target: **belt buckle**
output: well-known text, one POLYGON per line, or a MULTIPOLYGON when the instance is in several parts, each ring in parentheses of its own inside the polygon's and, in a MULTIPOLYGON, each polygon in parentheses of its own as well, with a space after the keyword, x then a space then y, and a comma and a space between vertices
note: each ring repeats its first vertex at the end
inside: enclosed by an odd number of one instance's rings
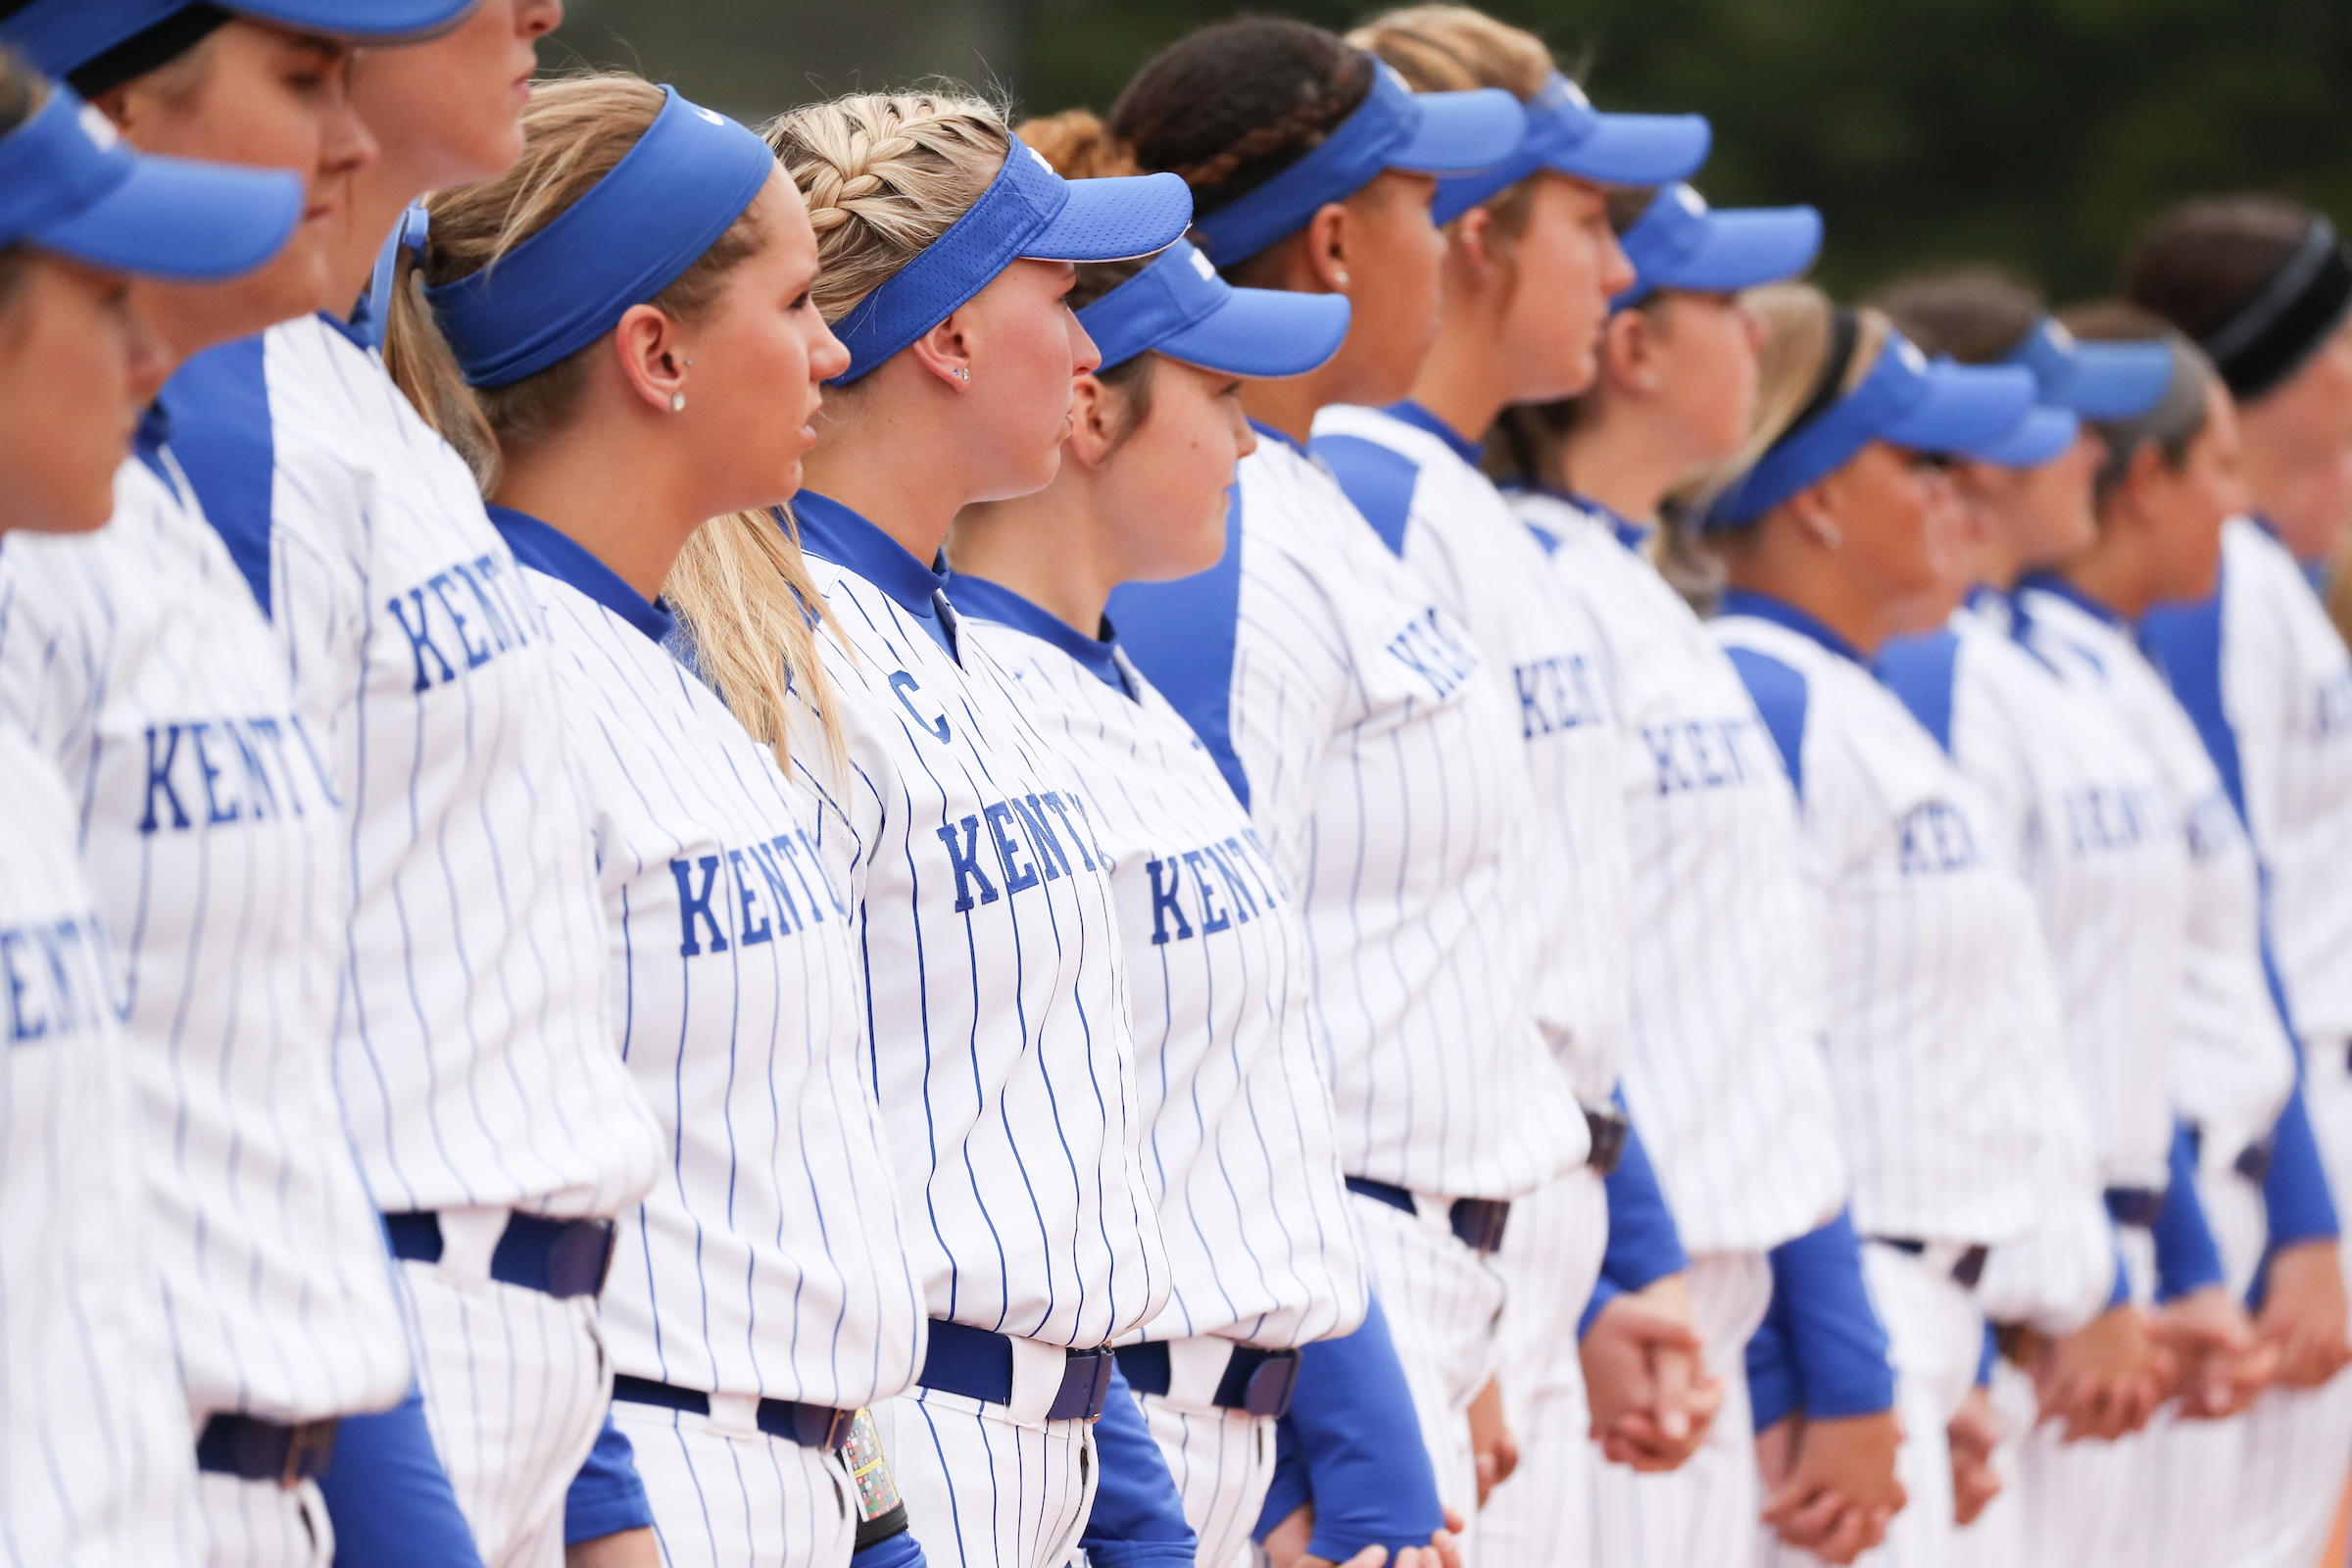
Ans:
POLYGON ((1604 1177, 1614 1174, 1621 1164, 1629 1142, 1631 1126, 1630 1119, 1620 1112, 1587 1107, 1584 1112, 1588 1127, 1590 1146, 1587 1164, 1604 1177))
POLYGON ((1456 1200, 1448 1215, 1450 1227, 1457 1240, 1481 1254, 1490 1254, 1499 1250, 1509 1213, 1509 1203, 1501 1200, 1456 1200))
POLYGON ((293 1424, 286 1428, 287 1438, 286 1456, 278 1482, 282 1489, 292 1490, 302 1483, 324 1473, 330 1462, 335 1444, 337 1423, 333 1418, 293 1424))
POLYGON ((615 1251, 616 1226, 610 1220, 583 1219, 558 1222, 560 1229, 551 1240, 545 1261, 549 1294, 561 1298, 601 1296, 615 1251))
POLYGON ((1301 1358, 1298 1349, 1270 1351, 1246 1381, 1242 1406, 1245 1413, 1258 1417, 1279 1418, 1288 1412, 1300 1370, 1301 1358))
POLYGON ((1047 1420, 1082 1419, 1091 1422, 1099 1418, 1106 1399, 1114 1358, 1109 1348, 1067 1350, 1062 1382, 1047 1414, 1047 1420))
POLYGON ((1983 1245, 1975 1245, 1968 1248, 1955 1262, 1951 1271, 1951 1278, 1965 1289, 1974 1290, 1979 1285, 1988 1258, 1989 1249, 1983 1245))

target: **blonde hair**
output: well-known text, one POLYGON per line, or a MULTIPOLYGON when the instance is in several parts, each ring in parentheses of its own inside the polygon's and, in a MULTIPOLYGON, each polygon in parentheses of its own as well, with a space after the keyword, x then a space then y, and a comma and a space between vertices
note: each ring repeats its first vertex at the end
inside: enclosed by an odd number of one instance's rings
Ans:
MULTIPOLYGON (((1347 35, 1347 41, 1392 66, 1416 92, 1436 92, 1500 87, 1525 102, 1535 99, 1557 68, 1549 50, 1538 36, 1464 6, 1429 3, 1386 12, 1347 35)), ((1524 231, 1532 210, 1532 182, 1524 179, 1486 202, 1494 231, 1506 243, 1524 231)))
MULTIPOLYGON (((1014 140, 1002 115, 984 100, 943 89, 900 94, 858 94, 789 112, 768 124, 763 135, 804 196, 818 242, 819 272, 811 293, 825 321, 834 323, 939 237, 978 200, 997 176, 1014 140)), ((813 624, 830 616, 808 581, 790 520, 765 514, 739 514, 712 519, 686 544, 663 588, 695 647, 701 671, 748 730, 785 758, 795 655, 811 644, 813 624), (788 651, 781 668, 773 650, 788 651)), ((840 723, 828 701, 817 708, 838 756, 840 723)))
MULTIPOLYGON (((427 203, 431 220, 423 262, 404 254, 398 262, 385 349, 388 368, 418 411, 467 461, 485 494, 496 487, 504 449, 543 438, 574 418, 601 340, 539 372, 503 387, 468 388, 423 296, 426 285, 445 285, 489 268, 575 205, 636 146, 665 106, 663 91, 634 74, 599 73, 538 85, 522 117, 525 148, 514 170, 494 180, 436 193, 427 203)), ((813 637, 826 612, 793 534, 766 524, 759 558, 772 594, 745 615, 762 633, 763 658, 728 665, 736 688, 718 687, 748 728, 790 766, 782 710, 798 679, 832 747, 840 735, 813 637)), ((767 243, 751 208, 652 303, 671 317, 691 320, 713 306, 730 271, 767 243)), ((710 651, 699 650, 708 679, 710 675, 710 651)))

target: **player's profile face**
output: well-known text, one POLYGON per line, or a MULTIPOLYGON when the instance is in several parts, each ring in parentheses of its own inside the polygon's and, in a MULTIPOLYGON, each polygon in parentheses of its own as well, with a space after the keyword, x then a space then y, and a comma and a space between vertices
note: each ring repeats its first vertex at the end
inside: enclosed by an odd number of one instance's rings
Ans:
POLYGON ((1853 585, 1879 604, 1890 607, 1936 591, 1945 578, 1944 555, 1958 525, 1950 514, 1958 509, 1949 474, 1939 461, 1875 439, 1818 488, 1841 542, 1835 553, 1853 585))
POLYGON ((1228 493, 1240 459, 1255 449, 1256 438, 1242 408, 1240 378, 1156 356, 1152 365, 1149 413, 1104 461, 1102 490, 1104 513, 1118 527, 1122 581, 1168 581, 1192 575, 1215 564, 1224 552, 1228 493))
POLYGON ((10 435, 0 453, 0 531, 75 532, 100 527, 114 511, 113 477, 126 458, 137 422, 172 368, 171 357, 134 310, 128 280, 39 252, 19 252, 21 272, 0 302, 0 424, 10 435))
POLYGON ((969 501, 1002 500, 1034 493, 1053 482, 1071 424, 1075 376, 1097 366, 1101 355, 1065 301, 1075 281, 1075 268, 1065 263, 1017 259, 951 317, 946 326, 965 351, 969 377, 958 390, 958 419, 964 426, 968 446, 986 469, 973 475, 979 487, 969 501))
POLYGON ((2348 318, 2289 379, 2240 410, 2248 484, 2254 505, 2299 560, 2330 559, 2352 517, 2352 318, 2348 318))
POLYGON ((563 0, 483 0, 460 27, 430 41, 406 47, 363 49, 353 61, 350 91, 355 110, 380 146, 386 171, 417 191, 491 179, 511 167, 523 149, 519 114, 527 104, 537 64, 536 42, 564 20, 563 0))
POLYGON ((1348 335, 1334 366, 1346 367, 1350 382, 1334 400, 1379 407, 1408 395, 1439 331, 1446 239, 1429 213, 1436 189, 1433 177, 1391 169, 1340 204, 1346 214, 1344 267, 1351 312, 1348 335))
POLYGON ((1499 257, 1509 299, 1500 323, 1501 348, 1511 368, 1511 401, 1545 402, 1578 394, 1590 388, 1596 374, 1599 340, 1614 296, 1633 284, 1636 276, 1610 224, 1605 191, 1586 181, 1544 172, 1530 180, 1527 222, 1499 257))
POLYGON ((2160 461, 2136 468, 2132 480, 2139 487, 2139 505, 2155 531, 2154 547, 2160 572, 2159 601, 2200 599, 2215 592, 2221 568, 2223 524, 2249 507, 2238 419, 2229 392, 2217 384, 2210 392, 2206 423, 2176 465, 2160 461))
POLYGON ((1738 453, 1750 425, 1758 394, 1761 324, 1734 294, 1669 291, 1643 313, 1648 322, 1643 368, 1653 379, 1658 407, 1694 467, 1738 453))

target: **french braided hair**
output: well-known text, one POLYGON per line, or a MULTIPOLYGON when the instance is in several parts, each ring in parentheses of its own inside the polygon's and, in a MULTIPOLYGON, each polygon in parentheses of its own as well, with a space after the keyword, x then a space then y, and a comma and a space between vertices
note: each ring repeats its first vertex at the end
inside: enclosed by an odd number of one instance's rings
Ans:
MULTIPOLYGON (((762 132, 804 196, 818 242, 819 273, 811 292, 823 319, 832 324, 937 239, 986 192, 1013 142, 1004 118, 991 104, 954 89, 941 88, 901 94, 858 94, 788 112, 762 132)), ((663 588, 692 645, 698 668, 748 730, 785 759, 794 698, 813 699, 820 692, 793 692, 793 656, 828 614, 806 575, 795 531, 767 513, 713 518, 685 546, 663 588)), ((842 756, 838 715, 828 704, 813 702, 835 761, 842 756)), ((827 391, 829 404, 853 400, 869 380, 827 391)))
MULTIPOLYGON (((16 131, 32 120, 47 103, 46 80, 22 55, 0 48, 0 136, 16 131)), ((0 306, 5 306, 30 272, 30 250, 21 242, 0 249, 0 306)))

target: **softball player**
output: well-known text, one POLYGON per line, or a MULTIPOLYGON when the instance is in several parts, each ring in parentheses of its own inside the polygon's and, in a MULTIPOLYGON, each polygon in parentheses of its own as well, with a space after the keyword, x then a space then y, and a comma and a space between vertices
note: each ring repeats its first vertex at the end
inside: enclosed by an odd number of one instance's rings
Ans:
MULTIPOLYGON (((1089 1427, 1110 1388, 1110 1345, 1162 1307, 1170 1280, 1138 1156, 1127 980, 1101 837, 1102 808, 1026 709, 1013 676, 960 630, 933 563, 953 515, 973 498, 1034 491, 1053 477, 1075 376, 1096 358, 1062 306, 1074 261, 1148 254, 1178 237, 1190 208, 1178 180, 1062 181, 982 103, 950 97, 866 95, 793 112, 768 131, 819 233, 818 306, 852 351, 794 508, 812 581, 832 616, 819 646, 842 746, 795 733, 789 764, 819 802, 815 841, 825 869, 845 891, 866 986, 869 1069, 888 1125, 931 1329, 916 1392, 876 1409, 917 1537, 938 1561, 1050 1568, 1065 1559, 1087 1521, 1097 1467, 1089 1427)), ((777 519, 751 514, 705 529, 670 581, 704 669, 757 736, 781 740, 790 717, 764 691, 779 641, 767 628, 803 612, 776 564, 777 519)))
MULTIPOLYGON (((340 820, 336 796, 253 599, 172 456, 162 416, 151 414, 119 479, 114 522, 89 540, 12 538, 0 556, 0 702, 64 771, 80 807, 82 854, 123 953, 125 1019, 148 1152, 152 1231, 200 1469, 197 1555, 222 1564, 324 1563, 333 1549, 314 1480, 325 1463, 337 1415, 395 1404, 413 1376, 377 1219, 338 1123, 325 1040, 334 1022, 340 820)), ((304 222, 273 264, 232 285, 156 293, 149 302, 161 336, 182 353, 224 331, 255 330, 323 304, 324 251, 346 210, 341 187, 370 152, 337 88, 345 43, 241 17, 211 19, 201 92, 173 83, 175 112, 162 120, 179 153, 220 149, 298 171, 308 191, 304 222)), ((154 67, 173 60, 178 31, 125 37, 151 9, 79 5, 22 9, 1 29, 74 72, 135 125, 153 124, 154 67)), ((350 11, 359 22, 392 21, 389 8, 350 11)))
POLYGON ((1647 526, 1667 486, 1686 470, 1737 451, 1752 412, 1756 328, 1729 293, 1803 270, 1819 246, 1821 219, 1809 209, 1719 213, 1682 184, 1663 189, 1623 238, 1638 280, 1615 299, 1592 390, 1572 403, 1505 411, 1502 437, 1531 483, 1512 496, 1515 509, 1549 554, 1557 582, 1593 619, 1618 734, 1614 770, 1624 802, 1630 879, 1630 1009, 1624 1087, 1690 1254, 1690 1298, 1709 1371, 1725 1380, 1727 1396, 1701 1450, 1676 1471, 1646 1474, 1615 1463, 1592 1466, 1593 1559, 1606 1563, 1742 1564, 1752 1556, 1759 1500, 1744 1350, 1771 1301, 1770 1249, 1818 1229, 1842 1207, 1844 1184, 1819 1044, 1822 1018, 1795 858, 1796 803, 1760 717, 1732 662, 1642 553, 1647 526), (1647 472, 1625 473, 1609 460, 1646 451, 1663 454, 1647 472), (1614 507, 1579 492, 1613 479, 1614 507))
MULTIPOLYGON (((12 720, 0 723, 0 767, 10 807, 0 826, 0 1021, 9 1047, 0 1060, 0 1556, 15 1568, 70 1563, 108 1568, 191 1561, 183 1528, 195 1477, 158 1278, 151 1270, 131 1066, 117 1010, 123 988, 106 916, 79 856, 80 815, 56 766, 12 720)), ((299 183, 290 177, 134 158, 73 92, 44 82, 16 57, 0 55, 0 311, 12 348, 0 374, 10 445, 0 465, 0 533, 85 534, 108 521, 131 428, 170 366, 166 350, 126 301, 126 271, 188 282, 220 280, 262 266, 290 236, 299 218, 299 183)))
MULTIPOLYGON (((1299 1370, 1299 1345, 1356 1330, 1369 1298, 1344 1191, 1304 980, 1306 946, 1287 886, 1204 746, 1121 653, 1101 612, 1117 582, 1186 577, 1217 561, 1234 463, 1257 443, 1239 411, 1240 378, 1303 374, 1336 353, 1348 327, 1347 301, 1228 287, 1199 251, 1181 240, 1146 267, 1087 268, 1072 295, 1103 364, 1082 387, 1056 481, 1035 497, 964 510, 951 539, 952 596, 974 639, 1017 676, 1024 704, 1083 777, 1118 906, 1129 960, 1146 1173, 1170 1260, 1170 1300, 1117 1351, 1199 1536, 1198 1560, 1226 1568, 1244 1560, 1272 1477, 1277 1427, 1299 1370), (1086 547, 1055 550, 1073 529, 1086 547)), ((1066 174, 1117 173, 1083 150, 1102 138, 1093 118, 1072 116, 1021 129, 1066 174)))
POLYGON ((1904 1437, 1898 1469, 1910 1505, 1891 1522, 1879 1561, 1943 1560, 1954 1525, 1945 1431, 1976 1377, 1984 1329, 1974 1292, 1989 1245, 2024 1235, 2047 1195, 2035 1192, 2035 1140, 2047 1127, 2030 1094, 2039 1054, 2055 1051, 2059 1019, 2027 891, 2003 858, 1988 808, 1868 664, 1899 621, 1902 595, 1934 588, 1931 514, 1945 500, 1916 455, 1980 442, 2017 425, 2034 399, 2025 371, 1934 366, 1876 316, 1856 316, 1790 285, 1759 299, 1769 321, 1763 399, 1771 446, 1718 474, 1702 516, 1733 582, 1716 624, 1783 755, 1803 806, 1807 876, 1823 917, 1830 1070, 1854 1174, 1853 1213, 1873 1298, 1890 1339, 1904 1437))
MULTIPOLYGON (((1556 842, 1538 830, 1515 720, 1469 633, 1412 574, 1302 445, 1317 409, 1339 402, 1385 404, 1411 389, 1439 299, 1427 211, 1435 174, 1494 166, 1520 145, 1527 117, 1506 92, 1413 94, 1385 66, 1317 28, 1246 20, 1198 33, 1149 63, 1114 107, 1110 125, 1148 167, 1195 171, 1199 233, 1229 280, 1350 297, 1350 333, 1335 359, 1312 374, 1244 388, 1262 445, 1242 463, 1226 554, 1213 570, 1173 585, 1129 585, 1110 607, 1130 653, 1215 754, 1304 914, 1317 1021, 1329 1044, 1344 1168, 1445 1505, 1466 1519, 1478 1501, 1466 1410, 1492 1373, 1502 1280, 1490 1261, 1511 1202, 1581 1162, 1589 1147, 1582 1114, 1537 1022, 1539 965, 1524 910, 1536 905, 1536 868, 1555 863, 1556 842)), ((1370 1542, 1316 1533, 1314 1555, 1343 1559, 1370 1542)))
MULTIPOLYGON (((2326 558, 2342 523, 2344 368, 2352 355, 2352 262, 2328 220, 2285 202, 2251 200, 2191 203, 2159 219, 2128 264, 2127 295, 2200 342, 2240 409, 2252 514, 2225 530, 2220 590, 2198 606, 2151 613, 2144 631, 2150 648, 2203 735, 2251 837, 2265 874, 2265 920, 2290 1023, 2299 1040, 2308 1113, 2337 1198, 2352 1193, 2352 992, 2340 960, 2352 905, 2327 868, 2352 849, 2352 663, 2296 558, 2326 558), (2270 261, 2257 283, 2246 268, 2255 257, 2270 261)), ((2352 1378, 2334 1374, 2344 1360, 2342 1292, 2325 1284, 2328 1247, 2282 1241, 2275 1217, 2261 1320, 2287 1352, 2284 1383, 2253 1412, 2247 1443, 2248 1492, 2237 1510, 2227 1562, 2249 1565, 2302 1562, 2323 1548, 2352 1445, 2352 1378)))
MULTIPOLYGON (((615 1419, 634 1446, 667 1563, 846 1564, 859 1526, 856 1482, 840 1453, 854 1410, 906 1389, 922 1352, 922 1320, 874 1107, 859 1071, 859 1007, 843 903, 818 864, 811 812, 776 761, 664 648, 672 617, 652 597, 683 541, 713 514, 783 500, 805 442, 802 419, 772 418, 750 440, 726 413, 788 382, 808 388, 848 362, 807 297, 816 254, 800 200, 763 142, 742 127, 630 76, 558 82, 535 95, 519 172, 433 199, 423 283, 460 368, 496 412, 548 383, 503 370, 528 343, 558 361, 588 353, 587 386, 525 446, 503 445, 494 518, 549 629, 566 740, 587 789, 607 914, 614 1041, 662 1124, 670 1152, 654 1190, 624 1222, 603 1316, 615 1369, 615 1419), (546 198, 561 170, 584 162, 611 169, 595 185, 546 198), (541 226, 517 236, 506 219, 518 204, 537 207, 541 226)), ((417 295, 405 288, 392 295, 405 327, 417 295)))

